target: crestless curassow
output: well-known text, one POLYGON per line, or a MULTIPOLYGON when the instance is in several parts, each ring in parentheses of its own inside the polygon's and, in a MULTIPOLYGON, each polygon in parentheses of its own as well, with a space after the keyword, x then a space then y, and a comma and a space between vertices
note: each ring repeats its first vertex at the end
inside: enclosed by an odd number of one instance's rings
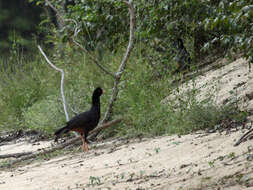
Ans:
POLYGON ((92 97, 92 104, 91 109, 87 111, 80 114, 74 117, 69 121, 67 122, 66 126, 57 130, 54 135, 55 135, 55 141, 57 141, 61 134, 66 133, 70 131, 74 131, 79 133, 83 143, 83 147, 84 151, 88 152, 88 147, 86 143, 87 142, 87 138, 89 131, 93 130, 97 125, 99 121, 100 117, 100 97, 103 93, 102 89, 98 87, 94 91, 92 97))

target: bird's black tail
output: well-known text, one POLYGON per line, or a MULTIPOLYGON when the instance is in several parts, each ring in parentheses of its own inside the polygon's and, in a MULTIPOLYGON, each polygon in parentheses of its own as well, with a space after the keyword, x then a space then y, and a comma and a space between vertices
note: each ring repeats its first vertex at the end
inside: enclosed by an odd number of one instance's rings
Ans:
POLYGON ((64 127, 59 129, 54 133, 55 137, 55 141, 56 143, 61 134, 69 132, 68 126, 66 126, 64 127))

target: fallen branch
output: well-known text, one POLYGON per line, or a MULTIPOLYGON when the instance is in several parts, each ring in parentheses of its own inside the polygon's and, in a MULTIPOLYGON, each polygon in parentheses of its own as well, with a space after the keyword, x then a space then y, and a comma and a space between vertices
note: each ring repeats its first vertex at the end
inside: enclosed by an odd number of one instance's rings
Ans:
POLYGON ((89 131, 89 135, 90 135, 97 132, 107 128, 113 125, 122 121, 122 119, 117 119, 113 120, 109 122, 103 124, 96 128, 90 132, 89 131))
POLYGON ((0 155, 0 159, 3 159, 12 157, 17 158, 27 155, 32 154, 32 152, 24 152, 22 153, 16 153, 10 154, 0 155))
POLYGON ((238 146, 240 144, 244 141, 247 140, 248 137, 252 135, 251 133, 253 132, 253 129, 251 129, 243 135, 234 145, 234 146, 238 146))
MULTIPOLYGON (((40 155, 51 153, 55 151, 63 148, 69 145, 74 143, 79 140, 80 140, 80 137, 76 137, 64 143, 58 145, 54 147, 47 149, 45 149, 41 151, 28 155, 12 161, 8 164, 8 166, 12 166, 14 164, 27 160, 34 158, 40 155)), ((113 120, 104 124, 103 124, 97 128, 91 131, 89 134, 90 135, 98 131, 100 131, 109 127, 113 126, 113 125, 122 121, 122 119, 116 119, 114 120, 113 120)))
POLYGON ((22 130, 18 130, 17 132, 11 133, 13 134, 6 136, 8 137, 0 137, 0 143, 4 142, 8 142, 18 138, 22 136, 23 132, 22 130))

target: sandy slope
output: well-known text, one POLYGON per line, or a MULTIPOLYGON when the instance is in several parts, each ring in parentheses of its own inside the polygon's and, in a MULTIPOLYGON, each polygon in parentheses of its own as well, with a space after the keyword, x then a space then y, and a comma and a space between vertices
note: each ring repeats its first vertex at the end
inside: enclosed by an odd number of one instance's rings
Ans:
MULTIPOLYGON (((215 102, 219 104, 222 103, 227 102, 236 98, 240 100, 240 105, 241 109, 252 111, 253 109, 253 71, 249 72, 249 68, 248 64, 246 60, 241 58, 229 64, 226 59, 222 59, 215 64, 217 68, 204 73, 195 79, 183 85, 175 92, 174 96, 183 93, 188 90, 193 89, 199 89, 199 93, 198 98, 201 99, 205 99, 211 95, 215 102), (225 66, 218 68, 219 65, 225 65, 225 66)), ((170 101, 173 96, 169 96, 162 102, 170 101)))
MULTIPOLYGON (((200 132, 193 134, 180 137, 174 136, 165 136, 152 139, 132 140, 113 140, 106 142, 93 145, 88 153, 75 153, 55 158, 48 161, 39 162, 14 169, 6 171, 0 171, 0 189, 26 190, 85 189, 160 189, 168 190, 185 189, 225 189, 230 190, 249 189, 253 189, 253 148, 252 141, 248 141, 243 143, 237 147, 232 146, 246 130, 238 130, 238 131, 220 134, 218 133, 207 134, 200 132)), ((240 59, 218 70, 210 71, 196 80, 196 84, 201 90, 200 97, 205 96, 206 92, 216 93, 217 102, 221 103, 232 96, 230 91, 236 92, 236 96, 241 99, 241 108, 251 111, 253 106, 251 95, 253 91, 253 74, 248 72, 248 66, 245 60, 240 59), (215 88, 214 92, 210 91, 215 88)), ((41 142, 32 146, 32 144, 21 142, 19 143, 0 146, 0 155, 2 154, 34 150, 45 147, 50 146, 51 142, 41 142)), ((182 91, 186 88, 182 86, 182 91)))

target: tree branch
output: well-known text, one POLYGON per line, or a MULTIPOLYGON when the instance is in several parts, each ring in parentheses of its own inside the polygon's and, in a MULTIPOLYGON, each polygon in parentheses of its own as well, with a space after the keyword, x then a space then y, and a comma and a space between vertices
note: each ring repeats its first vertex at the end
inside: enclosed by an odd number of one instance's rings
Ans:
POLYGON ((234 146, 238 146, 240 144, 244 141, 246 141, 248 137, 252 135, 253 129, 251 129, 242 136, 241 137, 234 145, 234 146))
POLYGON ((63 25, 65 23, 64 20, 63 16, 62 16, 58 10, 51 4, 52 3, 47 0, 45 0, 46 4, 48 4, 48 6, 54 10, 56 14, 60 19, 63 25))
POLYGON ((116 119, 106 123, 100 125, 89 133, 89 136, 97 132, 107 128, 113 125, 122 121, 124 119, 119 119, 121 118, 117 119, 116 119))
POLYGON ((122 74, 122 73, 125 68, 127 61, 129 58, 131 51, 133 47, 134 39, 134 35, 135 19, 135 13, 133 5, 131 0, 129 2, 125 0, 122 1, 128 6, 128 8, 130 15, 130 26, 129 37, 129 41, 128 45, 127 50, 124 57, 118 70, 116 75, 120 78, 122 74))
POLYGON ((116 78, 114 82, 114 85, 112 93, 108 107, 104 117, 101 123, 103 123, 109 119, 112 113, 112 111, 113 105, 116 100, 118 94, 119 88, 118 90, 118 85, 120 81, 121 77, 126 66, 126 64, 129 58, 131 51, 133 48, 134 36, 135 18, 135 13, 132 1, 128 1, 124 0, 123 1, 128 7, 128 8, 130 15, 130 26, 129 37, 129 41, 127 49, 119 67, 116 74, 116 78))
MULTIPOLYGON (((78 34, 81 31, 79 30, 75 30, 75 34, 72 37, 72 41, 87 55, 99 68, 107 74, 111 76, 112 78, 116 78, 116 76, 112 73, 103 67, 96 58, 89 53, 88 50, 75 40, 75 38, 78 34)), ((76 27, 77 29, 77 26, 76 27)))
POLYGON ((67 111, 65 98, 64 91, 64 71, 62 69, 58 68, 54 65, 51 62, 47 57, 46 55, 40 46, 41 45, 38 45, 38 49, 39 49, 41 53, 44 57, 50 66, 54 69, 60 72, 61 72, 61 92, 63 104, 64 111, 66 119, 66 121, 69 121, 69 117, 67 111))

